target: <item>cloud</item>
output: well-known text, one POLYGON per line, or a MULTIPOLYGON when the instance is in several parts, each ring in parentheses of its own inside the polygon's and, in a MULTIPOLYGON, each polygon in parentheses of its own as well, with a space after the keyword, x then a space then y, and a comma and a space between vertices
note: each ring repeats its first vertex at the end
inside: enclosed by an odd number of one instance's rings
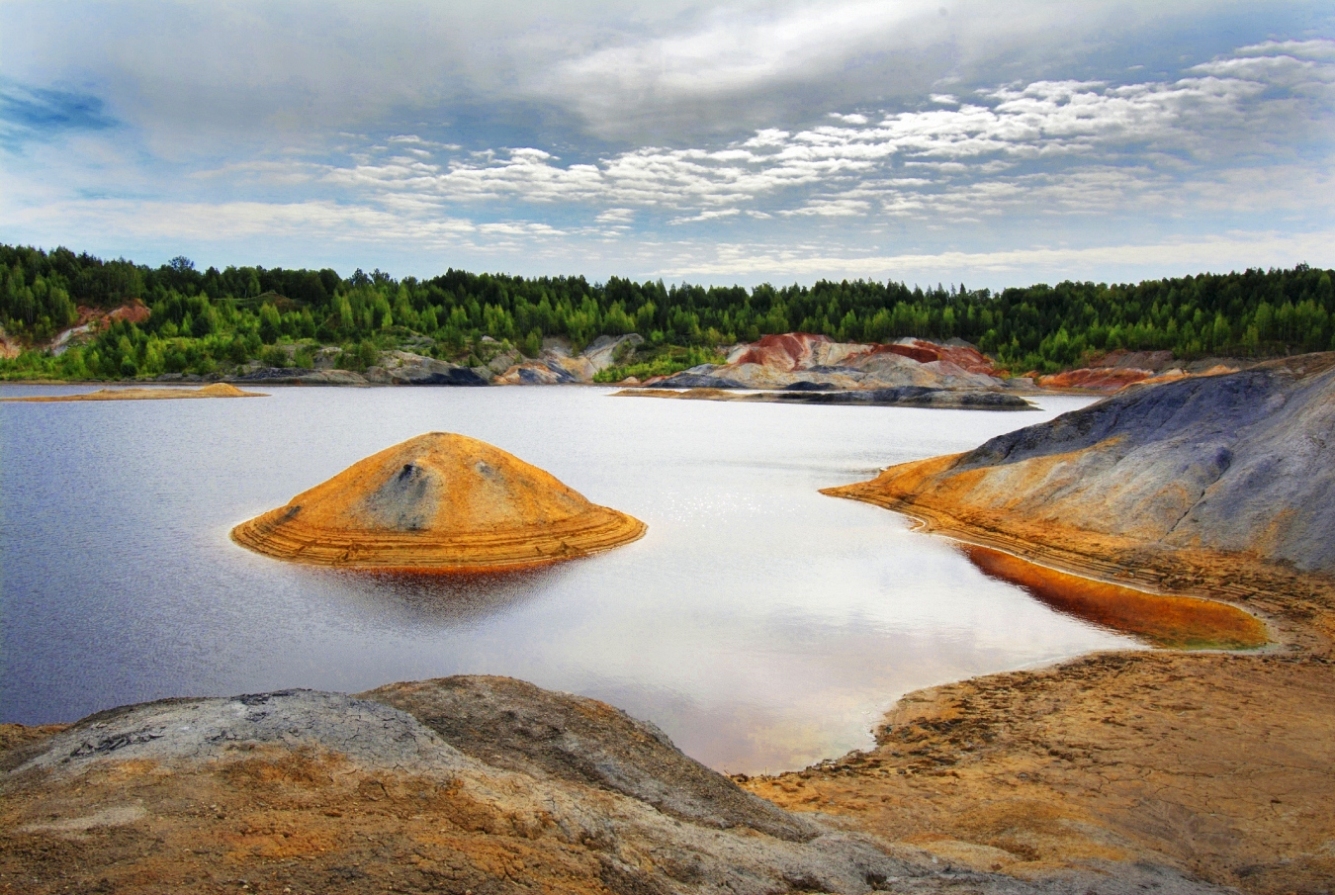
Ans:
POLYGON ((590 50, 556 62, 549 71, 530 81, 538 94, 578 113, 598 135, 633 139, 673 132, 709 133, 761 119, 788 120, 826 111, 818 103, 864 100, 913 101, 930 92, 947 105, 954 98, 938 89, 943 84, 987 83, 1001 68, 1021 77, 1051 67, 1051 61, 1142 32, 1136 43, 1144 45, 1146 31, 1172 28, 1171 22, 1199 24, 1209 14, 1221 15, 1230 3, 1191 0, 1166 7, 1141 0, 1057 4, 1019 0, 1002 5, 978 0, 809 0, 805 2, 731 3, 665 23, 644 33, 616 33, 590 50))
POLYGON ((635 218, 635 212, 633 209, 616 207, 606 209, 597 215, 596 221, 605 224, 628 224, 635 218))
MULTIPOLYGON (((858 113, 830 113, 838 122, 795 131, 767 128, 722 146, 685 148, 642 147, 588 162, 566 164, 547 150, 524 147, 425 159, 390 149, 362 156, 356 165, 323 167, 321 181, 374 196, 410 194, 445 207, 499 202, 531 206, 614 208, 618 216, 639 208, 673 225, 719 221, 746 211, 804 217, 928 217, 966 213, 974 220, 1025 207, 1053 212, 1090 213, 1165 205, 1190 182, 1207 182, 1231 166, 1251 167, 1257 156, 1284 157, 1301 139, 1321 139, 1331 104, 1318 89, 1335 79, 1335 62, 1303 61, 1294 69, 1287 45, 1259 45, 1194 68, 1187 78, 1116 85, 1083 81, 1040 81, 987 88, 953 106, 868 116, 858 113)), ((1324 42, 1303 44, 1311 57, 1324 52, 1324 42)))
MULTIPOLYGON (((915 102, 923 95, 1016 77, 1034 81, 1064 55, 1085 55, 1120 39, 1143 45, 1185 22, 1192 36, 1239 5, 1235 0, 1186 0, 1168 5, 1142 0, 1089 0, 1078 5, 1022 0, 1000 5, 982 0, 731 0, 715 5, 692 0, 582 0, 556 5, 507 0, 367 4, 351 0, 300 0, 279 4, 250 0, 205 5, 138 0, 109 4, 8 0, 0 6, 0 76, 27 83, 91 85, 117 119, 132 124, 158 153, 209 155, 221 141, 318 143, 336 131, 395 134, 413 131, 449 143, 533 144, 537 132, 610 139, 624 146, 731 135, 764 126, 801 124, 834 108, 858 115, 867 104, 915 102), (441 129, 432 136, 422 132, 425 121, 441 129)), ((1272 9, 1271 28, 1281 28, 1287 14, 1272 9)))
POLYGON ((741 214, 740 210, 735 208, 727 208, 729 209, 711 210, 703 211, 692 216, 684 216, 673 218, 668 222, 672 225, 679 225, 689 223, 695 223, 731 217, 741 214))
POLYGON ((1185 239, 1148 243, 1116 243, 1081 247, 1045 246, 978 252, 956 251, 875 255, 821 252, 818 246, 804 246, 795 251, 754 244, 721 244, 709 258, 701 259, 698 247, 653 273, 668 279, 769 277, 781 281, 827 276, 906 280, 968 277, 996 282, 999 275, 1023 271, 1025 275, 1086 280, 1096 277, 1111 280, 1120 271, 1137 272, 1129 276, 1163 276, 1206 271, 1224 272, 1252 266, 1291 266, 1314 259, 1328 259, 1335 229, 1296 234, 1272 231, 1236 232, 1194 240, 1185 239))
MULTIPOLYGON (((531 271, 543 258, 578 267, 620 261, 639 275, 700 262, 719 276, 750 270, 747 251, 768 264, 862 264, 859 258, 961 258, 1050 244, 1071 232, 1130 247, 1150 233, 1179 248, 1231 228, 1322 233, 1332 216, 1321 200, 1335 183, 1335 41, 1309 38, 1335 17, 1303 19, 1282 1, 1261 14, 1234 0, 1192 0, 1170 5, 1139 0, 1062 4, 1023 0, 1001 6, 976 0, 726 0, 721 4, 579 0, 555 8, 502 0, 440 4, 414 0, 373 8, 348 0, 278 4, 241 0, 211 7, 132 0, 119 6, 0 3, 0 140, 9 150, 40 141, 40 152, 9 152, 0 171, 0 230, 10 239, 70 242, 83 233, 102 246, 152 238, 325 248, 409 257, 493 258, 531 271)), ((1044 264, 1042 254, 1018 256, 1017 264, 1044 264)))

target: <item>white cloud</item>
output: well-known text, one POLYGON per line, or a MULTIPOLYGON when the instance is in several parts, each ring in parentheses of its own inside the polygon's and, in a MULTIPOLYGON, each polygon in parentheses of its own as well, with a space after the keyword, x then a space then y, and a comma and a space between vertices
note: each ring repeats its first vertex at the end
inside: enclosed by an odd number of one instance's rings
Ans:
MULTIPOLYGON (((1284 155, 1309 129, 1318 137, 1329 103, 1308 89, 1335 81, 1335 63, 1296 60, 1275 43, 1212 61, 1179 80, 1118 85, 1077 81, 1045 81, 994 88, 956 106, 882 115, 876 122, 859 113, 832 113, 839 122, 801 130, 762 129, 745 139, 714 148, 642 147, 588 163, 566 165, 545 150, 521 147, 435 161, 385 150, 348 167, 328 166, 319 175, 324 182, 377 198, 410 193, 442 207, 502 201, 540 206, 561 203, 616 209, 600 212, 599 223, 618 223, 635 208, 662 213, 670 224, 702 223, 737 216, 741 211, 827 218, 885 215, 894 218, 967 214, 972 221, 1026 207, 1048 213, 1100 213, 1120 209, 1162 207, 1189 191, 1186 183, 1208 184, 1233 167, 1254 168, 1257 154, 1284 155)), ((1315 57, 1322 48, 1309 41, 1304 52, 1315 57)))
POLYGON ((678 225, 688 223, 694 223, 707 221, 736 216, 741 213, 739 209, 733 208, 727 209, 704 211, 692 216, 672 218, 668 223, 672 225, 678 225))
POLYGON ((769 277, 781 281, 795 277, 843 276, 876 279, 912 280, 915 276, 994 279, 998 276, 1022 270, 1026 276, 1089 279, 1091 271, 1139 271, 1138 276, 1179 275, 1207 270, 1224 272, 1248 267, 1289 266, 1302 262, 1318 264, 1335 263, 1331 248, 1335 243, 1335 229, 1295 234, 1269 231, 1228 233, 1197 240, 1186 239, 1148 243, 1121 243, 1076 247, 1049 246, 978 252, 955 251, 882 255, 856 255, 828 252, 824 246, 803 246, 784 249, 752 244, 725 244, 717 246, 712 258, 702 259, 699 246, 653 274, 672 279, 769 277))

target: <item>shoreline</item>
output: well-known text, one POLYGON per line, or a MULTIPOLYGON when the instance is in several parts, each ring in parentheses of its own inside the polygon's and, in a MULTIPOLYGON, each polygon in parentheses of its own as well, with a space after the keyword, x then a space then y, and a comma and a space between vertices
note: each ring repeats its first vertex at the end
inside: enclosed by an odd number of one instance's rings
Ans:
POLYGON ((1011 555, 1023 562, 1156 596, 1186 595, 1239 609, 1265 624, 1272 642, 1258 649, 1137 649, 1099 651, 1022 670, 983 675, 907 693, 884 714, 872 748, 782 774, 735 778, 744 788, 795 812, 812 812, 894 848, 921 848, 939 862, 1031 879, 1092 870, 1121 876, 1133 866, 1163 866, 1207 882, 1248 892, 1321 891, 1335 875, 1335 817, 1326 809, 1335 799, 1335 583, 1322 575, 1297 572, 1243 556, 1188 550, 1157 551, 1125 539, 1090 537, 1083 553, 1056 531, 1057 543, 1037 543, 1002 527, 971 524, 940 507, 852 485, 822 491, 899 512, 919 531, 1011 555))
MULTIPOLYGON (((880 501, 867 497, 832 494, 829 495, 871 504, 901 515, 912 523, 911 531, 939 537, 962 545, 978 547, 1004 554, 1037 568, 1131 591, 1151 597, 1192 599, 1228 607, 1252 617, 1265 627, 1268 636, 1265 644, 1255 647, 1227 648, 1191 648, 1192 652, 1214 652, 1256 654, 1281 650, 1287 645, 1279 638, 1276 624, 1269 614, 1250 606, 1209 594, 1166 589, 1162 585, 1162 578, 1157 576, 1151 581, 1148 576, 1133 577, 1134 573, 1112 562, 1031 542, 993 530, 969 525, 942 512, 937 512, 903 501, 880 501)), ((1150 646, 1154 649, 1184 650, 1188 648, 1150 646)), ((834 492, 840 488, 822 489, 822 493, 834 492)))

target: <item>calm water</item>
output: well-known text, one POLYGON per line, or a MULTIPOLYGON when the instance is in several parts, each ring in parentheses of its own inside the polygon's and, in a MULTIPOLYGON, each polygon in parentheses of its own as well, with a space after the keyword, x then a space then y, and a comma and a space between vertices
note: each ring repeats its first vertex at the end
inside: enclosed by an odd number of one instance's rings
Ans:
MULTIPOLYGON (((910 532, 904 518, 870 506, 818 495, 817 488, 862 479, 891 463, 970 448, 993 435, 1084 405, 1084 399, 1050 397, 1042 414, 857 407, 815 407, 613 398, 603 389, 570 388, 362 389, 273 388, 265 399, 59 404, 0 404, 0 720, 30 723, 71 720, 104 707, 174 695, 220 695, 296 686, 355 691, 394 681, 464 673, 498 673, 606 700, 663 727, 686 752, 731 772, 791 768, 866 745, 879 714, 908 690, 986 672, 1016 668, 1131 642, 1056 613, 1009 585, 983 576, 949 542, 910 532), (459 432, 491 442, 549 471, 596 502, 634 514, 650 526, 646 538, 614 552, 537 573, 480 580, 398 579, 299 567, 251 554, 228 541, 229 528, 383 448, 432 429, 459 432)), ((35 393, 39 388, 8 386, 2 396, 35 393)))

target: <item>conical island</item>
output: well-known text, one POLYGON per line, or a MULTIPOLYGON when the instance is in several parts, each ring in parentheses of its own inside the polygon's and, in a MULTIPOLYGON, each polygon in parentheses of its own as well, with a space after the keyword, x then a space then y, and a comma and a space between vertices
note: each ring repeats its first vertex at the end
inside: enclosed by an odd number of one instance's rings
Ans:
POLYGON ((288 504, 236 526, 230 536, 241 545, 272 557, 320 565, 380 570, 477 572, 538 566, 604 551, 641 538, 647 526, 626 514, 594 504, 546 472, 482 441, 452 433, 427 433, 387 449, 357 463, 327 481, 294 497, 288 504))

